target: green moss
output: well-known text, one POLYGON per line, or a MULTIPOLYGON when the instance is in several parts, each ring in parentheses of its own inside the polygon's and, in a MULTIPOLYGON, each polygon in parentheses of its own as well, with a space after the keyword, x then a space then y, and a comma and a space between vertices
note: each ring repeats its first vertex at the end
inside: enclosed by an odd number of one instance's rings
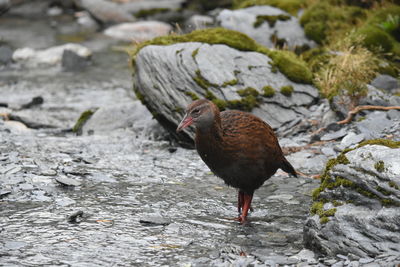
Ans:
POLYGON ((241 51, 255 51, 267 55, 273 60, 276 67, 289 79, 295 82, 312 84, 312 74, 305 62, 298 58, 293 52, 277 50, 272 51, 258 43, 246 35, 237 31, 230 30, 222 28, 209 28, 207 29, 197 30, 185 35, 173 35, 158 37, 142 43, 138 45, 130 52, 132 61, 132 66, 135 67, 135 59, 138 52, 144 47, 148 45, 168 45, 185 42, 200 42, 212 44, 224 44, 241 51))
POLYGON ((282 86, 280 90, 280 92, 284 95, 288 97, 292 95, 293 91, 294 91, 293 86, 289 85, 287 86, 282 86))
POLYGON ((222 111, 226 109, 227 107, 227 102, 221 99, 218 99, 216 98, 211 101, 222 111))
POLYGON ((335 207, 342 206, 344 203, 340 201, 336 200, 333 200, 332 203, 335 207))
POLYGON ((237 9, 242 8, 244 8, 257 5, 267 5, 276 7, 286 11, 292 15, 296 15, 299 10, 307 5, 307 0, 234 0, 233 3, 233 7, 237 9))
POLYGON ((363 39, 363 43, 365 47, 372 51, 375 51, 380 52, 378 51, 388 52, 392 51, 393 47, 394 47, 393 38, 387 33, 381 29, 375 26, 371 25, 366 25, 358 30, 356 33, 357 35, 361 35, 363 39))
POLYGON ((154 8, 150 9, 145 9, 141 10, 134 14, 135 17, 138 18, 142 18, 157 14, 162 13, 168 12, 171 9, 165 8, 154 8))
POLYGON ((383 188, 379 186, 377 186, 376 190, 383 194, 383 195, 388 196, 392 194, 392 193, 383 188))
POLYGON ((389 181, 389 183, 388 183, 390 187, 397 189, 395 190, 400 190, 400 187, 393 181, 389 181))
POLYGON ((141 101, 141 103, 145 104, 144 103, 144 96, 138 89, 134 87, 134 91, 137 99, 141 101))
POLYGON ((263 96, 267 97, 269 98, 274 96, 275 94, 275 89, 270 86, 266 85, 268 86, 265 86, 262 88, 263 92, 263 96))
POLYGON ((197 54, 198 54, 199 48, 196 49, 192 52, 192 56, 194 60, 197 54))
POLYGON ((239 90, 237 92, 240 96, 244 97, 248 96, 252 96, 257 97, 259 94, 259 92, 255 89, 251 87, 247 87, 247 88, 239 90))
POLYGON ((385 146, 391 148, 400 148, 400 141, 395 141, 387 139, 370 139, 372 140, 367 140, 360 143, 357 147, 357 148, 362 147, 366 145, 380 145, 385 146))
POLYGON ((325 223, 329 222, 329 218, 326 216, 322 217, 320 217, 320 224, 327 224, 325 223))
POLYGON ((238 80, 236 79, 232 79, 232 80, 224 82, 222 85, 222 87, 230 86, 234 86, 234 85, 238 84, 238 80))
POLYGON ((75 124, 72 129, 73 132, 78 133, 82 130, 83 125, 87 122, 94 113, 94 111, 92 110, 86 110, 81 114, 79 118, 75 124))
POLYGON ((342 5, 328 1, 315 1, 313 5, 308 8, 303 14, 300 20, 300 22, 304 28, 306 36, 319 44, 323 44, 330 36, 337 36, 349 31, 361 21, 366 18, 366 12, 361 8, 353 6, 342 5))
POLYGON ((195 74, 197 75, 193 78, 196 83, 201 87, 204 89, 208 89, 209 87, 213 87, 217 88, 220 87, 216 84, 211 83, 206 79, 203 77, 200 70, 196 70, 195 74))
POLYGON ((321 68, 323 66, 327 65, 332 55, 329 51, 329 50, 323 47, 318 47, 311 49, 301 54, 303 59, 307 64, 313 73, 318 72, 321 68))
POLYGON ((185 94, 186 95, 190 97, 192 97, 190 98, 194 101, 199 99, 199 98, 195 93, 188 91, 186 91, 185 94))
POLYGON ((383 172, 385 170, 385 166, 383 161, 379 161, 375 163, 374 168, 379 172, 383 172))
POLYGON ((270 27, 274 27, 276 22, 279 20, 282 21, 286 21, 290 19, 291 17, 288 15, 281 14, 279 15, 260 15, 256 17, 256 20, 253 25, 255 29, 261 26, 264 22, 268 22, 268 23, 270 27))
POLYGON ((296 55, 292 52, 288 51, 280 51, 276 50, 270 52, 269 55, 272 59, 274 63, 285 76, 289 79, 295 82, 300 83, 311 84, 313 76, 307 65, 304 61, 300 61, 296 55))

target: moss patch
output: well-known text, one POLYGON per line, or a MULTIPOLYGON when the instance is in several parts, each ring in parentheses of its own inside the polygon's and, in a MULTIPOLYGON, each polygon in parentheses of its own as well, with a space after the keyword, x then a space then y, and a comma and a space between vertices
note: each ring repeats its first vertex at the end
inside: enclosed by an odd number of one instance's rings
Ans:
POLYGON ((374 164, 374 168, 379 172, 382 172, 386 169, 383 161, 379 161, 374 164))
POLYGON ((334 216, 337 210, 338 209, 334 208, 328 210, 324 210, 324 202, 318 201, 319 202, 314 202, 311 207, 310 212, 313 215, 317 214, 320 218, 320 223, 323 224, 328 222, 330 217, 334 216))
POLYGON ((201 87, 204 89, 208 89, 209 87, 213 87, 217 88, 220 87, 216 84, 211 83, 206 79, 203 77, 200 70, 196 70, 195 74, 197 75, 193 78, 196 83, 201 87))
POLYGON ((135 66, 135 59, 138 52, 144 47, 148 45, 171 45, 176 43, 189 42, 199 42, 213 44, 224 44, 241 51, 255 51, 267 55, 273 60, 276 67, 289 79, 295 82, 312 84, 312 73, 308 68, 307 64, 297 57, 293 52, 277 50, 272 51, 258 43, 246 35, 237 31, 230 30, 222 28, 210 28, 208 29, 197 30, 185 35, 173 35, 158 37, 142 43, 138 45, 130 52, 132 60, 132 66, 135 66))
POLYGON ((90 118, 94 113, 94 111, 92 110, 86 110, 81 114, 79 118, 75 124, 72 129, 72 131, 76 133, 80 133, 84 125, 90 118))
POLYGON ((188 91, 186 91, 185 94, 186 95, 190 97, 192 97, 190 98, 194 101, 199 99, 199 98, 195 93, 188 91))
POLYGON ((232 80, 224 82, 222 85, 222 87, 230 86, 234 86, 234 85, 238 84, 238 80, 236 79, 232 79, 232 80))
POLYGON ((270 86, 265 86, 262 88, 263 92, 263 96, 264 96, 269 98, 274 96, 275 94, 275 89, 270 86))
POLYGON ((280 90, 280 92, 284 95, 288 97, 292 95, 293 91, 294 91, 293 86, 289 85, 287 86, 282 86, 280 90))
POLYGON ((270 15, 260 15, 256 17, 256 21, 253 24, 254 28, 257 28, 261 26, 264 22, 268 22, 268 23, 270 27, 274 27, 276 23, 278 20, 285 21, 289 20, 291 17, 287 15, 281 14, 279 15, 274 15, 276 16, 270 15))

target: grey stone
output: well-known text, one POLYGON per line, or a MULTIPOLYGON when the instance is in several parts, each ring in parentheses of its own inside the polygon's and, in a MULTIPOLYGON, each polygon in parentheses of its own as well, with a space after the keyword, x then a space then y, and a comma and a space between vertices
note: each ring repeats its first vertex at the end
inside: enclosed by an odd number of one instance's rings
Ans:
POLYGON ((364 135, 367 140, 381 137, 381 135, 384 129, 389 127, 392 126, 392 121, 387 118, 387 113, 382 111, 375 111, 365 116, 367 117, 363 120, 355 123, 357 129, 364 135))
POLYGON ((317 155, 313 152, 309 152, 305 150, 304 150, 294 153, 293 153, 286 157, 291 164, 292 164, 294 168, 302 172, 306 173, 315 174, 320 173, 323 169, 328 159, 325 155, 317 155))
POLYGON ((398 119, 396 120, 400 120, 400 110, 389 110, 388 112, 387 110, 387 115, 389 119, 393 120, 398 119))
POLYGON ((339 130, 340 131, 326 133, 326 134, 321 137, 322 142, 323 141, 327 141, 334 140, 341 138, 347 134, 347 130, 344 128, 343 128, 339 130))
POLYGON ((260 53, 239 51, 224 45, 213 45, 191 42, 193 43, 182 43, 166 46, 147 46, 141 49, 136 57, 134 80, 134 87, 143 95, 146 106, 151 112, 157 114, 156 118, 171 134, 181 141, 190 142, 193 136, 193 132, 186 130, 184 135, 177 136, 175 130, 183 115, 184 108, 193 101, 190 94, 194 94, 201 98, 205 98, 206 90, 196 83, 195 79, 200 71, 202 77, 211 84, 207 89, 218 98, 224 100, 236 100, 241 98, 236 91, 249 87, 253 87, 262 94, 262 88, 267 85, 277 88, 287 85, 293 85, 294 92, 290 98, 277 93, 271 98, 262 98, 262 103, 256 108, 252 112, 267 122, 274 128, 285 126, 296 120, 300 121, 306 117, 306 107, 315 101, 318 96, 318 91, 310 85, 294 83, 286 78, 282 73, 271 73, 270 58, 260 53), (237 79, 237 84, 222 86, 227 82, 237 79), (170 75, 172 70, 175 75, 170 75), (252 66, 257 68, 248 68, 252 66))
POLYGON ((141 21, 139 22, 124 23, 112 26, 108 28, 104 31, 104 34, 115 39, 124 41, 133 42, 141 42, 149 40, 159 36, 168 35, 172 29, 170 25, 166 23, 157 21, 141 21))
POLYGON ((190 29, 201 29, 209 27, 214 24, 214 20, 212 17, 208 16, 195 14, 188 19, 186 23, 186 27, 190 29))
POLYGON ((55 180, 59 183, 66 186, 79 186, 81 183, 78 181, 77 180, 66 177, 56 177, 55 180))
POLYGON ((142 224, 149 225, 167 225, 171 223, 172 222, 168 219, 162 216, 158 215, 148 215, 143 217, 138 221, 142 224))
MULTIPOLYGON (((13 51, 9 46, 5 45, 0 45, 0 64, 6 64, 11 62, 12 61, 12 57, 13 51)), ((1 6, 0 8, 1 10, 1 6)))
POLYGON ((79 56, 79 55, 72 51, 67 49, 68 50, 64 50, 62 57, 62 67, 64 71, 79 72, 83 70, 87 67, 89 63, 87 58, 79 56))
POLYGON ((360 142, 364 140, 364 134, 357 134, 353 132, 349 132, 341 141, 341 143, 340 145, 344 148, 346 148, 359 143, 360 142))
POLYGON ((371 83, 371 85, 375 87, 375 88, 382 89, 389 91, 389 92, 395 89, 396 89, 400 88, 400 85, 397 79, 389 75, 383 74, 379 74, 371 83))
POLYGON ((127 1, 121 4, 121 7, 128 12, 132 14, 134 14, 140 11, 159 9, 159 8, 173 10, 177 10, 181 8, 183 3, 186 1, 184 0, 139 0, 135 1, 127 1))
POLYGON ((337 151, 336 153, 335 150, 333 148, 329 147, 322 147, 321 150, 322 153, 329 158, 329 157, 333 157, 337 155, 337 151))
POLYGON ((312 41, 307 39, 301 26, 297 18, 280 9, 270 6, 255 6, 236 10, 224 10, 218 15, 217 20, 220 22, 221 26, 225 28, 242 32, 253 38, 259 43, 269 47, 274 47, 273 37, 280 40, 284 40, 286 45, 291 48, 301 47, 303 46, 314 47, 315 43, 312 41), (257 28, 253 27, 258 15, 261 16, 266 15, 272 16, 283 15, 289 16, 290 20, 278 20, 274 26, 270 26, 266 21, 257 28))
POLYGON ((0 0, 0 15, 4 13, 9 9, 11 5, 10 0, 0 0))
POLYGON ((326 189, 320 193, 321 198, 345 202, 350 201, 354 204, 346 204, 336 207, 336 213, 330 218, 328 223, 320 224, 318 215, 307 218, 304 229, 304 240, 306 247, 328 255, 335 256, 341 253, 348 253, 363 258, 374 257, 384 253, 399 254, 400 235, 398 233, 398 222, 400 218, 400 211, 397 207, 400 203, 400 192, 392 184, 400 185, 400 162, 398 158, 400 154, 400 147, 396 149, 378 145, 366 145, 344 154, 350 163, 345 165, 341 164, 335 165, 328 174, 333 184, 339 178, 348 180, 355 185, 351 187, 338 186, 332 189, 326 189), (382 161, 383 165, 377 166, 382 161), (384 207, 383 203, 388 203, 384 207))
POLYGON ((105 23, 117 23, 133 21, 134 17, 125 9, 122 6, 112 2, 104 0, 75 0, 76 4, 86 10, 93 16, 97 19, 105 23))
POLYGON ((365 264, 373 262, 375 260, 372 258, 360 258, 359 261, 361 264, 365 264))

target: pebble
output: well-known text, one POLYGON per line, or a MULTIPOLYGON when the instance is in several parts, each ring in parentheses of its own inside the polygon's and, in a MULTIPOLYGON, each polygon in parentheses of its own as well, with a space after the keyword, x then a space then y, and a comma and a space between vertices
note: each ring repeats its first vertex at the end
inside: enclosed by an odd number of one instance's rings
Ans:
POLYGON ((172 222, 168 219, 158 215, 151 215, 143 217, 138 221, 142 224, 150 226, 163 225, 163 226, 167 225, 171 223, 172 222))
POLYGON ((360 258, 359 261, 361 264, 366 264, 371 262, 375 260, 371 258, 360 258))
POLYGON ((79 181, 66 177, 57 177, 55 178, 57 182, 63 185, 68 186, 79 186, 81 183, 79 181))

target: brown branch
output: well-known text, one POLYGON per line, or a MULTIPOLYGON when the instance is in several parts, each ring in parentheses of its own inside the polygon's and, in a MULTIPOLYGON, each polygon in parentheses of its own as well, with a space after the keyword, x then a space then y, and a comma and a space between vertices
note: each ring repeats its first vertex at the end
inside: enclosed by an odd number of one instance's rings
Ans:
POLYGON ((339 124, 346 124, 350 122, 357 113, 363 110, 390 110, 394 109, 396 110, 400 110, 400 106, 387 106, 389 107, 382 106, 364 105, 362 106, 358 106, 353 109, 354 110, 349 111, 347 117, 343 120, 336 123, 339 124))

